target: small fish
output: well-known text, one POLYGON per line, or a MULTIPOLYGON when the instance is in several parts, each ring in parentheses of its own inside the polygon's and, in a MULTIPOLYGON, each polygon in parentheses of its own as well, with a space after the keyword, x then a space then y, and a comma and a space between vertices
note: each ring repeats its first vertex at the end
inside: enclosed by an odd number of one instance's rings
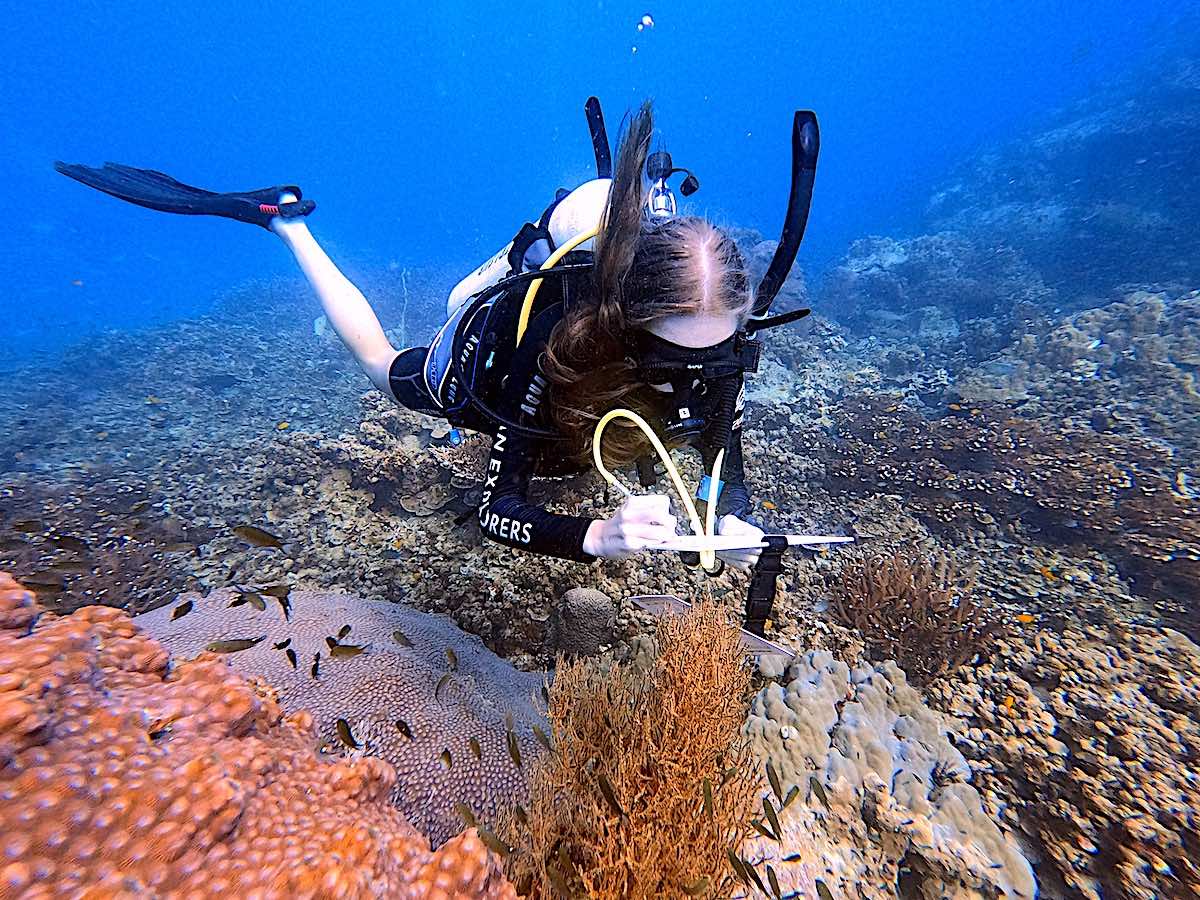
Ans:
POLYGON ((396 729, 407 738, 411 740, 413 739, 413 733, 409 725, 404 720, 400 719, 395 722, 396 729))
POLYGON ((294 670, 297 666, 297 655, 294 649, 288 647, 285 652, 288 659, 294 670))
POLYGON ((339 645, 337 639, 331 636, 326 636, 325 641, 328 646, 331 650, 339 645))
POLYGON ((291 604, 288 596, 278 598, 280 604, 286 621, 290 621, 291 604))
POLYGON ((487 847, 504 859, 511 854, 512 848, 506 844, 492 831, 484 827, 479 827, 477 831, 480 838, 487 847))
POLYGON ((519 804, 515 804, 512 811, 515 819, 522 825, 528 828, 529 824, 528 814, 524 808, 519 804))
POLYGON ((398 629, 393 632, 393 639, 402 646, 410 648, 414 645, 401 630, 398 629))
POLYGON ((1014 708, 1015 702, 1015 697, 1011 694, 1006 696, 1003 700, 1003 705, 1005 709, 1010 710, 1014 708))
POLYGON ((281 431, 286 430, 290 427, 290 423, 286 421, 281 421, 277 424, 276 428, 281 431))
POLYGON ((761 505, 767 510, 773 510, 777 509, 777 505, 771 501, 767 500, 763 500, 761 505))
POLYGON ((1033 614, 1025 613, 1021 613, 1016 616, 1017 621, 1022 624, 1031 624, 1037 619, 1033 614))
POLYGON ((166 553, 190 552, 195 550, 195 548, 191 543, 185 542, 173 542, 162 547, 162 551, 166 553))
POLYGON ((611 784, 603 773, 597 773, 597 781, 604 799, 618 816, 624 817, 625 813, 619 801, 611 784))
POLYGON ((834 900, 833 896, 829 888, 821 879, 815 879, 815 884, 817 892, 821 900, 834 900))
POLYGON ((265 639, 266 634, 257 638, 251 639, 236 639, 213 641, 204 648, 208 651, 219 653, 226 653, 239 652, 253 647, 265 639))
POLYGON ((456 671, 458 667, 458 659, 457 655, 453 649, 448 647, 445 651, 450 667, 450 671, 456 671))
POLYGON ((1053 582, 1058 580, 1058 576, 1049 566, 1044 566, 1039 569, 1040 574, 1048 581, 1053 582))
POLYGON ((477 760, 482 760, 482 751, 478 739, 472 736, 469 740, 468 743, 470 750, 477 760))
POLYGON ((129 513, 135 515, 149 508, 150 504, 150 500, 140 500, 130 506, 129 513))
POLYGON ((519 770, 522 766, 522 759, 518 742, 515 734, 510 728, 506 733, 506 742, 509 755, 512 760, 519 770))
POLYGON ((532 726, 536 738, 545 748, 549 753, 554 753, 554 748, 550 739, 546 733, 536 724, 532 726))
POLYGON ((23 533, 37 533, 43 530, 41 526, 36 522, 32 520, 21 520, 12 523, 11 527, 16 531, 23 533))
POLYGON ((277 650, 282 650, 288 647, 292 641, 290 637, 283 641, 273 645, 273 648, 277 650))
POLYGON ((80 279, 73 279, 71 285, 77 287, 84 287, 84 282, 80 279))
POLYGON ((319 672, 320 654, 319 650, 315 655, 313 664, 311 670, 311 675, 316 680, 319 676, 319 672))
POLYGON ((782 804, 782 808, 787 808, 799 794, 799 787, 793 786, 788 793, 782 804))
POLYGON ((463 820, 467 827, 477 827, 478 822, 475 816, 469 807, 465 804, 460 802, 455 804, 455 810, 463 820))
POLYGON ((713 814, 713 800, 711 783, 708 778, 704 778, 702 783, 703 803, 703 813, 711 819, 713 814))
POLYGON ((92 571, 92 567, 79 561, 64 560, 52 563, 46 568, 50 571, 70 575, 77 575, 92 571))
POLYGON ((440 691, 450 680, 452 676, 452 673, 448 672, 442 675, 435 687, 435 700, 439 700, 440 691))
POLYGON ((770 840, 778 841, 778 838, 763 824, 761 820, 753 819, 751 822, 752 827, 763 836, 770 840))
POLYGON ((746 872, 763 894, 768 894, 768 891, 754 867, 748 860, 743 859, 742 863, 746 872))
POLYGON ((146 405, 159 405, 163 402, 160 398, 155 395, 151 394, 146 397, 144 401, 146 405))
POLYGON ((336 636, 337 641, 340 641, 349 635, 352 627, 348 624, 344 624, 339 630, 336 636))
POLYGON ((689 885, 681 885, 680 888, 685 895, 690 896, 701 896, 707 892, 711 883, 709 876, 701 876, 698 880, 689 885))
POLYGON ((826 809, 830 809, 830 805, 825 791, 822 785, 816 776, 810 776, 810 793, 816 797, 826 809))
POLYGON ((279 599, 286 598, 290 592, 290 586, 284 583, 270 585, 259 589, 259 593, 279 599))
POLYGON ((782 830, 775 810, 769 798, 764 796, 762 799, 762 805, 765 817, 772 827, 776 840, 781 840, 782 836, 782 830))
POLYGON ((782 802, 784 798, 784 794, 780 783, 778 775, 772 763, 769 760, 766 764, 766 771, 770 785, 778 801, 782 802))
POLYGON ((167 735, 171 732, 171 723, 160 720, 156 720, 150 727, 147 732, 148 738, 152 741, 156 741, 167 735))
POLYGON ((337 734, 342 743, 352 749, 361 749, 361 745, 356 740, 351 730, 349 723, 343 718, 339 718, 336 723, 337 734))
POLYGON ((773 867, 768 864, 766 868, 769 883, 773 893, 777 900, 781 900, 782 896, 781 888, 773 867))
POLYGON ((233 532, 240 538, 253 546, 258 547, 282 548, 282 541, 276 536, 254 525, 241 525, 233 528, 233 532))
POLYGON ((549 692, 545 684, 541 685, 541 694, 544 702, 549 706, 550 699, 549 692))
POLYGON ((170 617, 172 621, 180 618, 191 612, 193 608, 193 601, 187 600, 175 607, 170 617))
POLYGON ((332 648, 330 655, 335 659, 348 658, 359 655, 365 652, 364 646, 358 645, 351 645, 339 644, 332 648))
POLYGON ((743 883, 749 886, 750 880, 740 858, 734 853, 732 849, 727 849, 727 857, 735 873, 743 883))
POLYGON ((252 592, 247 592, 240 595, 240 602, 245 602, 252 606, 258 611, 265 611, 266 607, 265 601, 259 594, 252 592))
POLYGON ((89 544, 85 541, 81 539, 70 535, 60 534, 55 534, 48 537, 50 542, 61 549, 65 549, 76 552, 86 552, 91 549, 89 544))
POLYGON ((452 755, 448 749, 444 749, 439 758, 443 764, 448 770, 452 768, 452 755))

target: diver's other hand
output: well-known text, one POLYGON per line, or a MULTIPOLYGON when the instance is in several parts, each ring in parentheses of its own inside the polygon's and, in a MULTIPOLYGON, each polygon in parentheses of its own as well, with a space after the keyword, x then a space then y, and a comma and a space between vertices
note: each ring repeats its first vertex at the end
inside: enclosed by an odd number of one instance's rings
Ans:
MULTIPOLYGON (((717 533, 724 536, 746 536, 748 543, 760 541, 764 534, 763 530, 728 513, 717 522, 717 533)), ((720 551, 716 555, 728 564, 742 571, 747 571, 757 563, 761 553, 761 547, 734 550, 720 551)))
POLYGON ((593 521, 589 527, 583 542, 583 551, 594 556, 619 559, 640 551, 649 546, 666 542, 676 537, 676 519, 670 512, 670 499, 664 494, 630 495, 611 519, 593 521))

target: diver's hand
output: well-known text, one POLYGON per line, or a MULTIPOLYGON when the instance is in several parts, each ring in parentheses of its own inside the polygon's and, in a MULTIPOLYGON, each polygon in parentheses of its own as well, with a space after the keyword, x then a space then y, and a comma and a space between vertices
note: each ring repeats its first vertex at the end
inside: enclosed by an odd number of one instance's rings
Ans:
MULTIPOLYGON (((764 534, 763 530, 728 513, 717 522, 717 534, 728 536, 745 536, 749 539, 748 543, 761 540, 764 534)), ((715 554, 729 565, 746 572, 757 563, 761 553, 761 547, 735 550, 721 551, 715 554)))
POLYGON ((670 512, 670 499, 662 494, 629 496, 611 519, 593 521, 589 527, 583 542, 583 552, 599 557, 620 559, 642 550, 651 545, 663 543, 676 537, 676 519, 670 512))

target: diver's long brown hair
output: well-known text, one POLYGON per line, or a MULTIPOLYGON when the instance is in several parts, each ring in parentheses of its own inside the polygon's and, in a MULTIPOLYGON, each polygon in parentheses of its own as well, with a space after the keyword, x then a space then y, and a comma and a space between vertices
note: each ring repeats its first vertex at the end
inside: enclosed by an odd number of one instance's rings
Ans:
MULTIPOLYGON (((627 349, 627 333, 674 314, 703 311, 716 314, 733 311, 743 322, 753 304, 743 261, 733 241, 702 218, 688 216, 654 219, 643 216, 646 197, 643 174, 653 131, 652 105, 647 100, 628 123, 619 147, 608 203, 595 244, 595 262, 590 289, 576 295, 549 336, 542 367, 551 385, 551 413, 555 426, 567 439, 568 453, 581 460, 590 456, 593 429, 602 414, 619 405, 648 417, 661 406, 662 396, 641 379, 627 349)), ((603 453, 608 465, 626 465, 650 449, 641 432, 625 419, 618 419, 604 432, 603 453)))

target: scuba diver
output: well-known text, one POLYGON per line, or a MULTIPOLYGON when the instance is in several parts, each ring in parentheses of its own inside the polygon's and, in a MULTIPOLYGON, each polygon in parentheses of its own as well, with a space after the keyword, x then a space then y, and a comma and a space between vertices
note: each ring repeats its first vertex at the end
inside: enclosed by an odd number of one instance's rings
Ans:
POLYGON ((665 494, 632 494, 607 468, 636 464, 643 487, 655 482, 650 453, 657 450, 678 488, 683 488, 665 447, 688 445, 699 448, 706 475, 698 492, 704 513, 680 490, 695 533, 738 537, 732 550, 700 552, 700 560, 711 573, 720 570, 714 556, 744 570, 755 564, 763 531, 749 520, 741 441, 745 373, 757 370, 759 345, 752 332, 801 317, 807 309, 768 317, 769 304, 791 268, 807 218, 818 145, 815 116, 799 111, 794 122, 792 187, 784 233, 770 268, 755 292, 734 240, 702 218, 679 214, 669 178, 685 172, 680 191, 687 197, 700 186, 693 174, 673 166, 669 154, 649 152, 654 119, 649 101, 629 120, 614 165, 597 99, 590 98, 586 107, 599 176, 570 192, 562 190, 535 223, 527 223, 508 245, 454 288, 447 302, 447 320, 427 347, 393 348, 367 300, 322 250, 304 222, 316 206, 294 185, 224 195, 185 185, 162 173, 109 163, 102 168, 56 163, 57 171, 99 190, 144 207, 174 213, 222 216, 259 225, 276 234, 292 252, 332 326, 375 387, 405 407, 493 436, 477 521, 487 537, 516 548, 582 562, 625 556, 675 541, 678 527, 665 494), (627 497, 610 519, 553 514, 527 499, 532 476, 577 473, 592 463, 627 497))

